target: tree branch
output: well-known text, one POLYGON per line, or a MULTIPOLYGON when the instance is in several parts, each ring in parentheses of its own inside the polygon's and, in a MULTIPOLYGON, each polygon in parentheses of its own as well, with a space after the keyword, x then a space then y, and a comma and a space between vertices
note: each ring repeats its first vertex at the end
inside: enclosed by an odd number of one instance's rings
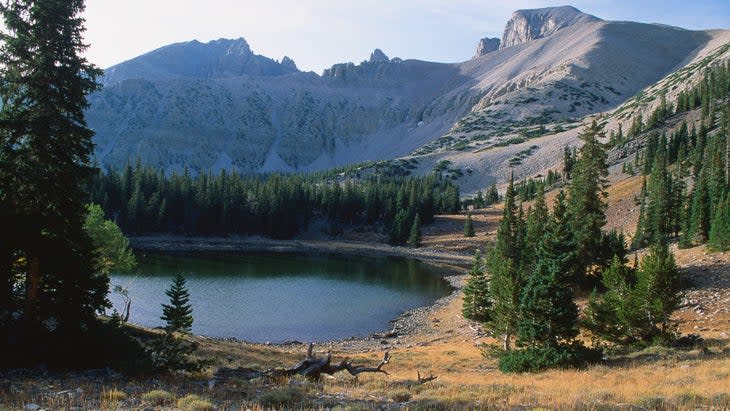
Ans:
POLYGON ((258 370, 244 367, 234 368, 221 367, 215 372, 213 377, 209 382, 209 387, 212 388, 218 383, 222 383, 232 379, 249 380, 265 377, 274 378, 289 377, 295 375, 300 375, 312 379, 318 379, 323 374, 332 375, 341 371, 346 371, 353 376, 357 376, 362 373, 381 373, 389 375, 383 368, 390 361, 390 356, 389 352, 385 352, 383 358, 377 366, 371 367, 355 365, 347 358, 343 359, 339 364, 331 364, 332 356, 331 352, 327 352, 325 356, 320 358, 316 357, 313 352, 313 344, 309 344, 305 359, 290 368, 277 368, 265 370, 258 370))

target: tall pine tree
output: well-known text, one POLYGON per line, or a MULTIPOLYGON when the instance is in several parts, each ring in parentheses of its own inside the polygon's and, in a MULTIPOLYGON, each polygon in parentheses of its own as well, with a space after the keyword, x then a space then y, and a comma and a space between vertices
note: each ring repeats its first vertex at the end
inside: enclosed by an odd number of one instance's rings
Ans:
POLYGON ((592 271, 594 263, 601 258, 601 251, 602 228, 606 222, 605 211, 607 206, 606 199, 606 176, 608 175, 605 150, 599 139, 605 137, 603 127, 594 121, 590 126, 586 127, 579 136, 584 143, 579 151, 568 190, 568 210, 576 243, 576 276, 575 281, 580 284, 589 285, 595 282, 592 271))
MULTIPOLYGON (((0 39, 0 97, 2 101, 0 112, 0 224, 4 233, 0 242, 0 325, 5 335, 18 335, 8 312, 22 313, 26 330, 33 329, 74 340, 94 319, 94 313, 106 305, 107 278, 95 273, 90 241, 83 228, 85 213, 85 186, 93 171, 89 159, 93 148, 92 139, 93 131, 87 127, 83 112, 88 106, 86 96, 98 88, 96 79, 102 72, 82 57, 87 47, 83 41, 84 21, 81 16, 84 10, 84 0, 24 1, 0 2, 0 10, 4 23, 0 39), (19 295, 8 285, 22 280, 24 295, 19 295)), ((50 340, 36 335, 27 347, 48 344, 50 340)), ((54 354, 40 348, 27 357, 28 362, 39 356, 54 354)))
POLYGON ((416 214, 414 218, 412 223, 408 240, 408 244, 413 247, 420 247, 422 244, 422 237, 420 215, 416 214))
POLYGON ((722 200, 716 209, 712 222, 709 237, 708 245, 711 249, 719 251, 725 251, 730 249, 730 196, 728 196, 722 200))
POLYGON ((485 270, 484 261, 480 252, 478 250, 475 254, 472 267, 469 273, 469 277, 463 291, 464 297, 462 309, 462 313, 464 317, 481 323, 487 323, 491 318, 491 310, 492 304, 489 287, 489 280, 485 274, 485 270))
POLYGON ((512 177, 505 194, 503 215, 498 228, 495 246, 489 253, 487 259, 488 270, 491 275, 490 288, 490 296, 493 303, 492 307, 491 318, 487 326, 494 335, 501 337, 504 350, 509 351, 511 347, 511 341, 516 331, 519 319, 519 312, 520 294, 524 284, 523 263, 522 259, 523 247, 522 240, 525 234, 521 232, 524 222, 520 221, 515 200, 514 182, 512 177))

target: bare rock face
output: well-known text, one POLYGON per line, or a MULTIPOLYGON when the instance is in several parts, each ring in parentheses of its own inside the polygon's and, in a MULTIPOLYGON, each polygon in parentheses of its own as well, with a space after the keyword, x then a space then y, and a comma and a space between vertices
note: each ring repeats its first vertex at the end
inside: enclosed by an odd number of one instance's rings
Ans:
POLYGON ((475 56, 473 57, 477 58, 492 52, 498 50, 500 46, 500 38, 484 38, 480 40, 476 50, 475 56))
POLYGON ((371 54, 369 61, 369 62, 373 63, 382 62, 389 62, 390 60, 386 54, 380 49, 376 48, 371 54))
POLYGON ((281 62, 281 66, 289 69, 293 72, 297 72, 299 71, 294 60, 287 56, 284 56, 281 62))
POLYGON ((527 42, 531 40, 547 37, 564 28, 583 22, 601 21, 596 17, 582 12, 574 7, 568 6, 526 10, 518 10, 513 13, 511 20, 507 23, 499 49, 502 49, 527 42))

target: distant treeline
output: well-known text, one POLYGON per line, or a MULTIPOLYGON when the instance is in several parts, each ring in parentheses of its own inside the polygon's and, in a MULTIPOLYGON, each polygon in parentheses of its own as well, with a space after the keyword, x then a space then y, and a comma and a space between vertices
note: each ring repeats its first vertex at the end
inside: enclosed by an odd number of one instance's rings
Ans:
POLYGON ((90 187, 90 201, 101 205, 107 216, 115 221, 127 234, 170 233, 188 235, 263 235, 278 238, 289 238, 306 229, 314 218, 321 217, 327 220, 327 230, 336 234, 344 224, 383 225, 395 245, 406 242, 407 231, 397 225, 408 224, 408 229, 418 214, 421 224, 430 224, 436 214, 457 212, 460 208, 458 186, 435 174, 420 178, 374 176, 358 180, 339 178, 326 173, 303 175, 296 174, 244 175, 223 171, 219 174, 202 173, 194 177, 189 173, 166 175, 160 170, 140 165, 138 161, 135 166, 128 165, 121 170, 109 170, 97 173, 90 187))

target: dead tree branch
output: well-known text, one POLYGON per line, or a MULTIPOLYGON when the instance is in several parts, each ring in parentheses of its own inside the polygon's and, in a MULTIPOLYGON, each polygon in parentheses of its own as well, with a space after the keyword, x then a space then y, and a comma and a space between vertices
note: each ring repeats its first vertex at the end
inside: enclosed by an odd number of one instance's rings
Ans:
POLYGON ((417 371, 417 376, 418 376, 417 380, 417 384, 420 385, 434 380, 438 378, 436 375, 435 377, 432 373, 430 376, 421 378, 420 371, 417 371))
POLYGON ((222 367, 217 370, 209 383, 210 389, 217 384, 228 381, 232 379, 249 380, 265 377, 274 378, 290 377, 296 375, 300 375, 312 379, 316 379, 320 378, 322 374, 332 375, 341 371, 346 371, 353 376, 357 376, 362 373, 382 373, 388 375, 390 374, 382 368, 389 363, 390 357, 389 352, 386 351, 382 360, 377 366, 373 367, 354 365, 350 359, 346 358, 337 364, 331 364, 332 355, 329 351, 324 357, 319 358, 314 355, 313 350, 313 344, 309 344, 305 359, 290 368, 277 368, 265 370, 258 370, 250 368, 232 368, 222 367))

